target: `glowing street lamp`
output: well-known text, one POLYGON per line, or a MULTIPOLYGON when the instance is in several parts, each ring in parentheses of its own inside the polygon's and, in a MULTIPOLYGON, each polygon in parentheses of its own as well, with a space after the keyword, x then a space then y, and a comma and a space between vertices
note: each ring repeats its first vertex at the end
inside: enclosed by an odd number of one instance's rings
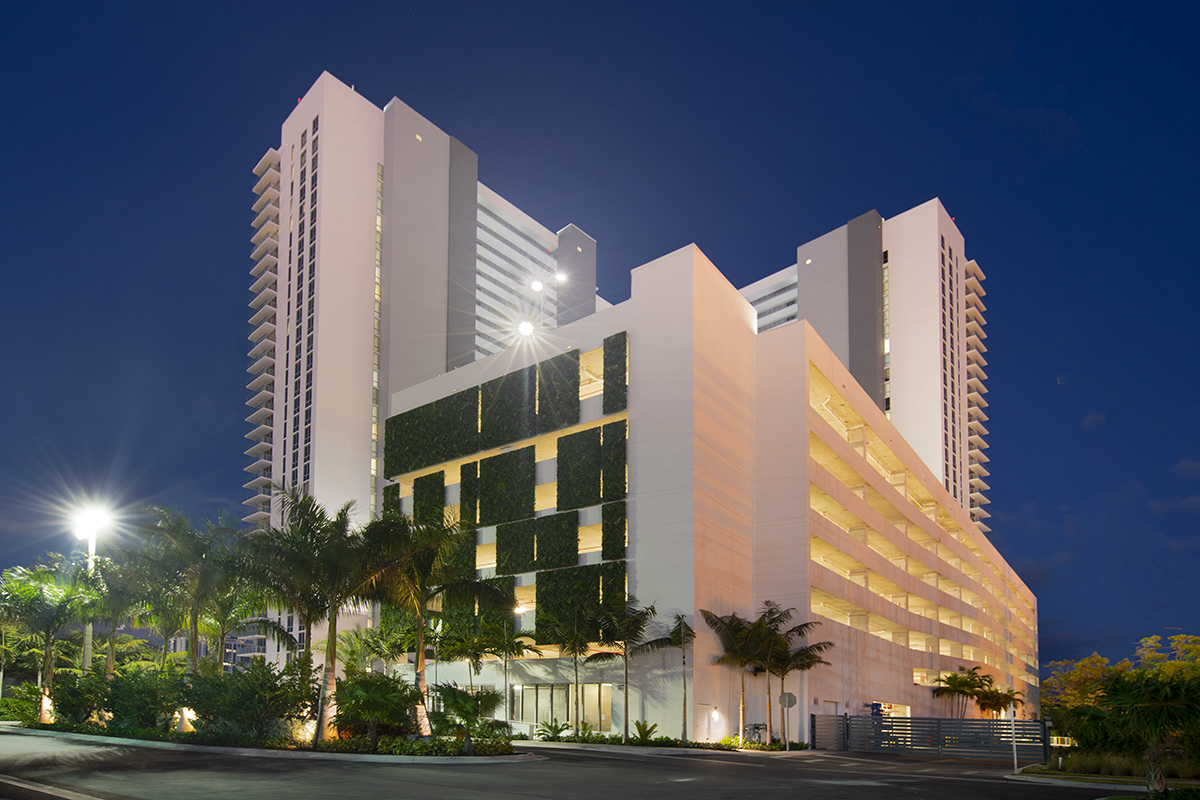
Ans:
POLYGON ((532 323, 526 320, 519 323, 518 329, 518 333, 523 336, 531 336, 534 331, 534 327, 532 323))
MULTIPOLYGON (((94 569, 96 537, 99 532, 111 525, 111 516, 107 511, 97 508, 90 508, 81 511, 74 516, 74 533, 78 539, 86 540, 88 544, 87 561, 87 568, 89 577, 94 569)), ((86 621, 84 628, 84 637, 81 664, 82 670, 85 674, 91 667, 93 638, 93 626, 91 621, 86 621)))

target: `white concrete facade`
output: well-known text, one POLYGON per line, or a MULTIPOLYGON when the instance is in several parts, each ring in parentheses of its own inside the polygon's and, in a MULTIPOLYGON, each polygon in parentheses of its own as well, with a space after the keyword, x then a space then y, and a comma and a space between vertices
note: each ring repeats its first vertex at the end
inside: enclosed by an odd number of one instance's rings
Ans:
POLYGON ((741 293, 755 305, 760 333, 802 318, 808 321, 864 388, 881 388, 875 400, 956 500, 968 506, 980 530, 987 533, 986 434, 986 361, 983 274, 977 263, 966 258, 964 238, 944 206, 936 198, 889 219, 878 218, 873 212, 798 247, 796 264, 742 288, 741 293), (871 341, 877 341, 883 357, 874 363, 866 352, 871 341), (856 222, 866 252, 853 250, 856 222), (862 225, 868 216, 878 220, 878 235, 870 237, 871 225, 862 225), (878 263, 866 263, 872 243, 880 256, 878 263))
MULTIPOLYGON (((392 395, 388 415, 397 414, 575 348, 587 355, 613 333, 628 333, 628 410, 614 417, 628 419, 628 493, 627 590, 644 604, 655 604, 661 621, 682 613, 694 622, 698 637, 687 661, 689 736, 705 740, 736 734, 740 674, 710 663, 720 652, 717 640, 699 618, 699 609, 755 617, 766 599, 797 609, 797 619, 822 622, 812 640, 834 642, 828 665, 790 678, 788 688, 802 699, 787 721, 791 731, 806 735, 808 713, 868 713, 873 702, 913 715, 945 715, 946 708, 932 698, 931 681, 962 666, 980 666, 1002 686, 1013 685, 1036 705, 1036 605, 1033 596, 943 485, 807 322, 758 333, 756 308, 736 291, 698 249, 691 245, 633 271, 631 299, 514 348, 392 395)), ((637 659, 629 687, 632 719, 650 720, 666 735, 680 735, 683 674, 677 653, 637 659)), ((521 659, 510 664, 510 683, 547 686, 571 683, 571 664, 564 658, 521 659)), ((538 514, 552 514, 557 465, 552 442, 529 440, 538 446, 538 514)), ((611 730, 620 730, 623 693, 619 664, 586 667, 581 682, 611 685, 611 730)), ((765 678, 752 678, 747 723, 765 722, 765 678)), ((495 530, 479 532, 479 575, 494 575, 495 530)), ((604 423, 596 397, 583 400, 580 428, 604 423)), ((394 477, 408 496, 414 478, 447 467, 439 465, 394 477)), ((529 575, 518 583, 522 605, 537 607, 529 575)), ((441 678, 468 682, 462 666, 444 664, 441 678)), ((579 564, 595 563, 581 528, 579 564)), ((457 486, 447 486, 446 505, 457 503, 457 486)), ((482 681, 499 688, 498 672, 486 672, 482 681)), ((581 525, 599 516, 585 509, 581 525)))

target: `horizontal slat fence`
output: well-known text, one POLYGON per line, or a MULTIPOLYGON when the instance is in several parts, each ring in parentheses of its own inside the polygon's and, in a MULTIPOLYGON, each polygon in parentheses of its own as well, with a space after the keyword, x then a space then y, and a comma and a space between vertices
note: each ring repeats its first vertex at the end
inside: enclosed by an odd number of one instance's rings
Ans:
MULTIPOLYGON (((815 749, 842 750, 864 752, 893 752, 982 759, 1012 759, 1015 724, 1011 720, 974 720, 908 717, 811 715, 812 743, 815 749)), ((1016 720, 1015 737, 1018 761, 1026 763, 1039 762, 1045 760, 1048 741, 1043 722, 1035 720, 1016 720)))

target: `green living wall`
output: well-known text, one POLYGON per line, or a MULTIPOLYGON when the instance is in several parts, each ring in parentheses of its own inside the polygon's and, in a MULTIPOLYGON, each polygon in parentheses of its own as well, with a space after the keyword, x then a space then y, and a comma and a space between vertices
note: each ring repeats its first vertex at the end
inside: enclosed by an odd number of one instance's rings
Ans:
POLYGON ((437 525, 443 523, 445 516, 445 471, 439 471, 414 479, 413 484, 413 518, 418 522, 430 525, 437 525))
POLYGON ((626 555, 627 529, 627 517, 625 501, 604 504, 602 508, 602 558, 606 561, 624 559, 626 555))
POLYGON ((539 433, 550 432, 577 424, 580 420, 580 404, 579 400, 580 384, 580 354, 578 350, 572 350, 539 363, 537 371, 537 429, 539 433))
POLYGON ((622 420, 603 425, 603 436, 600 456, 602 477, 602 499, 605 503, 624 499, 627 493, 626 478, 627 454, 627 422, 622 420))
POLYGON ((603 344, 603 379, 604 383, 602 409, 605 415, 617 413, 627 408, 628 335, 625 331, 605 338, 603 344))
POLYGON ((587 507, 601 503, 601 428, 597 427, 560 437, 557 442, 557 492, 556 507, 561 511, 587 507))
POLYGON ((386 419, 384 430, 384 476, 389 478, 466 456, 480 450, 478 427, 480 390, 474 387, 386 419))
POLYGON ((537 366, 533 365, 484 383, 480 387, 479 449, 484 450, 505 445, 531 437, 535 431, 535 403, 537 379, 537 366))
POLYGON ((523 448, 483 459, 479 462, 479 524, 484 527, 533 517, 535 501, 535 450, 533 446, 523 448))

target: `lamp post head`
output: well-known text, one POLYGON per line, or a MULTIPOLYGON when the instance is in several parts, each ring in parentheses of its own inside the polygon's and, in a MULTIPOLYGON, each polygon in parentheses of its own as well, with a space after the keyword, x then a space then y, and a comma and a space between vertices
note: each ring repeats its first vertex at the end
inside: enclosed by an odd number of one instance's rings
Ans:
POLYGON ((534 328, 532 323, 528 321, 523 321, 519 323, 518 329, 518 333, 523 336, 530 336, 534 333, 534 328))
POLYGON ((97 534, 111 523, 111 515, 105 510, 98 508, 90 508, 79 511, 74 517, 74 532, 77 538, 84 540, 94 540, 97 534))

